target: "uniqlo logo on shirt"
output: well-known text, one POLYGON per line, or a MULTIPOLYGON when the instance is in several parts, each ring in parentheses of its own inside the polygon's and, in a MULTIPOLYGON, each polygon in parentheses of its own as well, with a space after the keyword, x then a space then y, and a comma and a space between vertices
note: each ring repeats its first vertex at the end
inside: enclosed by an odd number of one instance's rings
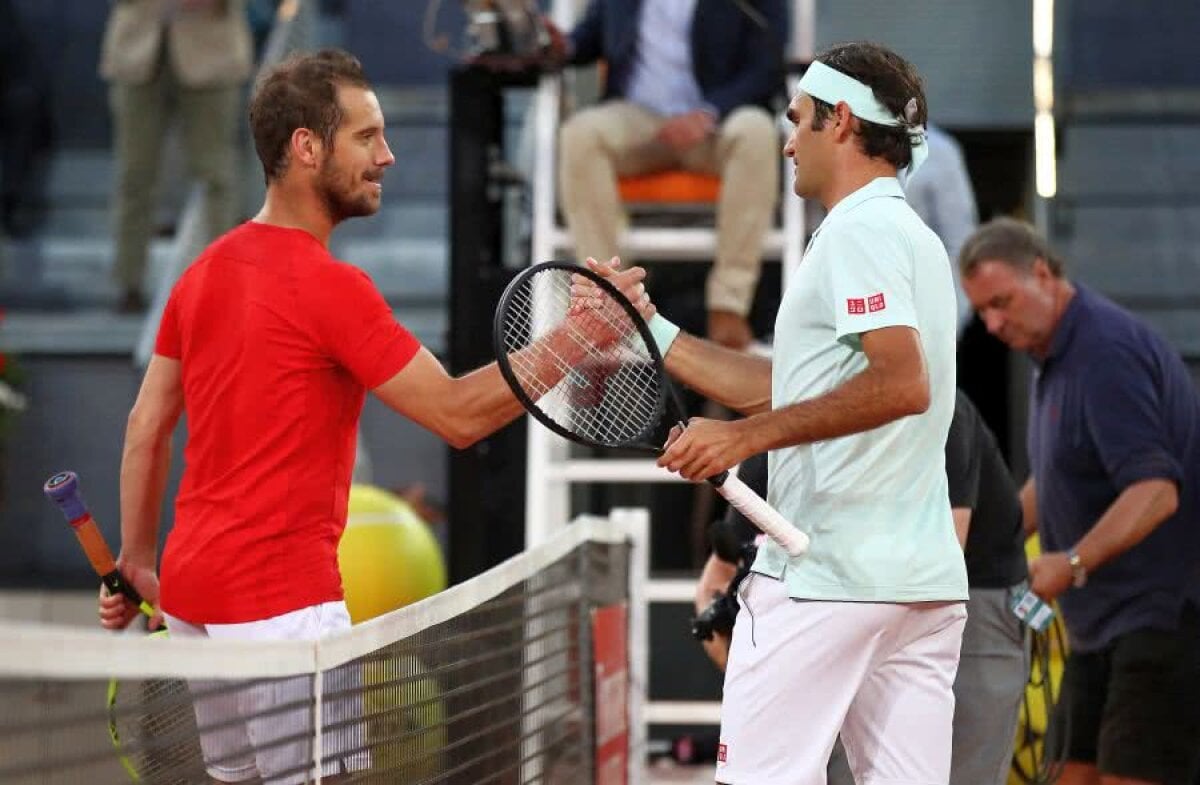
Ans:
POLYGON ((723 743, 718 745, 717 752, 717 764, 723 764, 727 762, 727 745, 723 743))
POLYGON ((866 313, 866 304, 864 298, 847 298, 847 312, 852 315, 866 313))
POLYGON ((867 298, 867 308, 872 313, 883 310, 886 308, 884 294, 882 293, 877 293, 867 298))

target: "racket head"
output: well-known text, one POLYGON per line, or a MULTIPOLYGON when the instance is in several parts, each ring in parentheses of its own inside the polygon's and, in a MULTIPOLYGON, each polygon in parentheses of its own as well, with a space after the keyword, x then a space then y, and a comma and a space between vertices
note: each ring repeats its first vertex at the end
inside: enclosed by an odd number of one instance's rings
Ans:
POLYGON ((563 438, 591 447, 636 449, 657 454, 661 451, 655 435, 662 431, 663 412, 678 406, 664 369, 663 359, 644 319, 633 306, 610 282, 590 269, 570 262, 550 261, 528 267, 511 280, 497 304, 493 324, 493 346, 499 370, 521 404, 540 423, 563 438), (603 305, 576 318, 581 330, 570 332, 577 345, 586 347, 590 364, 567 364, 571 369, 557 384, 541 390, 525 368, 513 358, 544 335, 566 324, 572 276, 579 276, 593 284, 606 299, 603 305), (598 320, 597 329, 615 329, 624 336, 603 347, 589 340, 598 332, 587 330, 589 316, 598 320), (599 421, 626 405, 626 414, 619 422, 599 421), (583 392, 589 389, 600 398, 589 403, 583 392))
MULTIPOLYGON (((143 679, 110 679, 106 693, 107 722, 110 740, 120 763, 131 781, 143 783, 180 784, 206 779, 205 770, 191 693, 186 682, 180 679, 151 677, 143 679)), ((166 638, 168 632, 164 629, 150 634, 152 638, 166 638)))

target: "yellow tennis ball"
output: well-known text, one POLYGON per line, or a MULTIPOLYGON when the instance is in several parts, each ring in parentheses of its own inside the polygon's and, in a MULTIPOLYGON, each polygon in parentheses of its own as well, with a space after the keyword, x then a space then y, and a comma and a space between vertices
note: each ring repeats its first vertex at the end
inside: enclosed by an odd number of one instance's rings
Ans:
POLYGON ((440 547, 427 525, 403 499, 373 486, 353 485, 349 495, 347 524, 338 549, 338 557, 347 608, 355 624, 399 608, 443 590, 446 586, 446 569, 440 547))
POLYGON ((447 743, 446 713, 440 686, 421 661, 413 655, 404 655, 394 659, 390 657, 367 661, 363 664, 364 686, 363 706, 369 744, 371 748, 373 770, 388 773, 389 781, 399 784, 424 781, 442 770, 442 751, 447 743))

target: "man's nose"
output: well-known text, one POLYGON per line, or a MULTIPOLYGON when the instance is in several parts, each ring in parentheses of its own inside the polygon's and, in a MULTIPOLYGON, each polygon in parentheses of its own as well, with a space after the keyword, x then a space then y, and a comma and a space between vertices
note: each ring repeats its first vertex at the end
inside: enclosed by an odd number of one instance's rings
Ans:
POLYGON ((382 167, 386 167, 390 166, 395 162, 395 158, 386 140, 387 139, 381 141, 381 156, 377 158, 377 164, 382 167))

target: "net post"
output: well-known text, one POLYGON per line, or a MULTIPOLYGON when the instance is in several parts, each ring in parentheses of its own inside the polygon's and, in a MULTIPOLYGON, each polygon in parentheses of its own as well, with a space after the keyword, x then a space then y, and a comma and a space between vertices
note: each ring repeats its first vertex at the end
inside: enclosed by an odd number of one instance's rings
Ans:
MULTIPOLYGON (((322 784, 323 770, 322 760, 323 754, 323 713, 322 708, 324 675, 320 668, 320 657, 313 657, 316 662, 313 679, 313 715, 314 731, 312 752, 315 768, 315 777, 314 782, 318 785, 322 784)), ((314 646, 320 646, 318 641, 314 646)))
POLYGON ((650 553, 649 548, 649 511, 644 508, 614 508, 610 514, 610 520, 625 528, 633 549, 630 558, 628 596, 628 629, 630 678, 628 715, 629 729, 628 784, 641 785, 644 780, 647 745, 647 728, 644 709, 647 698, 648 680, 648 606, 646 598, 646 588, 649 578, 650 553))
MULTIPOLYGON (((582 577, 583 586, 576 603, 578 623, 575 633, 575 646, 578 652, 576 677, 578 681, 581 705, 591 707, 590 716, 581 721, 580 752, 581 759, 588 762, 587 768, 596 776, 597 756, 596 752, 597 736, 595 721, 597 710, 595 701, 596 687, 595 670, 596 666, 594 633, 592 621, 592 611, 595 605, 595 599, 593 583, 596 579, 589 552, 590 544, 587 540, 576 550, 576 573, 582 577)), ((577 519, 571 523, 576 526, 589 525, 583 519, 577 519)))

